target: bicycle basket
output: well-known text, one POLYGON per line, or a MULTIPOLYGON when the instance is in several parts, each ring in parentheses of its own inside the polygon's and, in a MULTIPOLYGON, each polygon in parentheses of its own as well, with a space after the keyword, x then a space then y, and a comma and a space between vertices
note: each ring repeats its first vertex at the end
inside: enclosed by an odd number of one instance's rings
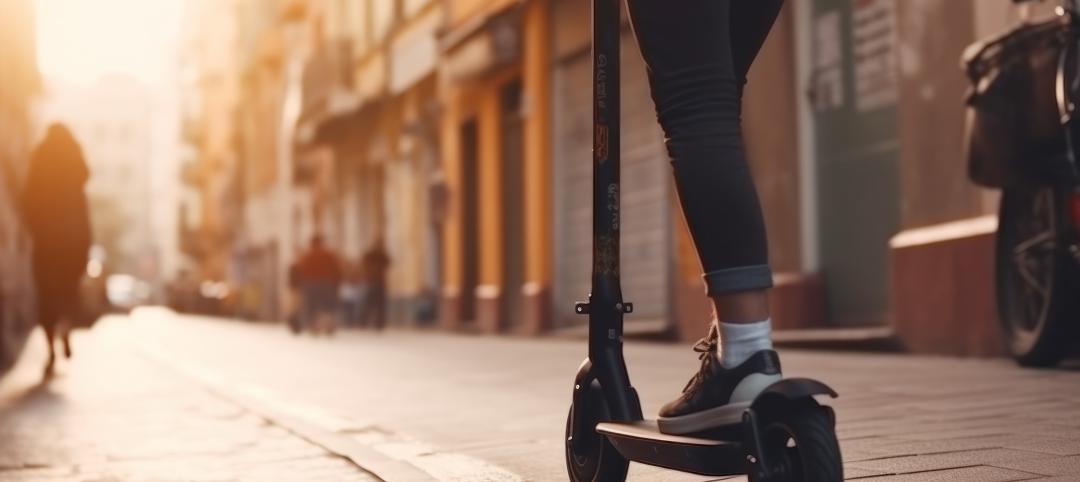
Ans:
POLYGON ((997 188, 1044 183, 1057 168, 1053 164, 1061 162, 1066 146, 1056 94, 1056 83, 1059 61, 1065 48, 1068 31, 1066 20, 1056 18, 1051 20, 1022 26, 996 38, 969 46, 964 55, 964 66, 971 84, 967 98, 966 142, 969 177, 977 184, 997 188))

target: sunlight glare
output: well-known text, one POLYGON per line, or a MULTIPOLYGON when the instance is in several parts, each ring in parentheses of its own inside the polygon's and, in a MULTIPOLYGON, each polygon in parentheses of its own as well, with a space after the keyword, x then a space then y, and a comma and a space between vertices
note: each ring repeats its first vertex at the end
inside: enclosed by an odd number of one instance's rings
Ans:
POLYGON ((90 83, 107 74, 129 74, 151 84, 171 81, 170 72, 176 61, 176 50, 179 33, 182 0, 35 0, 40 68, 46 76, 74 83, 90 83))

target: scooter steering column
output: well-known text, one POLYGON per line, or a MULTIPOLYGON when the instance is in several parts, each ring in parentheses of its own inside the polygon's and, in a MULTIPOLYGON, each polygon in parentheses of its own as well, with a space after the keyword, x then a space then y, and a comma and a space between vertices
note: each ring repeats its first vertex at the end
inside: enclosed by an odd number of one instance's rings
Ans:
POLYGON ((612 417, 618 420, 640 420, 642 416, 638 396, 630 384, 622 349, 623 315, 632 311, 632 305, 623 301, 619 276, 620 254, 620 85, 619 81, 621 24, 619 18, 620 0, 594 0, 593 11, 593 258, 591 292, 588 302, 576 305, 576 312, 589 315, 589 374, 600 381, 609 405, 612 417))

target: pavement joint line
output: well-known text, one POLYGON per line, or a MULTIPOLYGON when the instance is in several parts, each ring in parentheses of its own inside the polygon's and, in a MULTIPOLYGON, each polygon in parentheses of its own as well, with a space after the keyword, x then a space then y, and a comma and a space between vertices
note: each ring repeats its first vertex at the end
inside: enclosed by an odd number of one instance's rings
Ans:
POLYGON ((148 347, 143 343, 133 345, 136 351, 150 359, 194 381, 212 394, 229 402, 233 403, 296 436, 325 450, 331 454, 346 459, 363 471, 384 482, 426 482, 437 480, 417 468, 382 455, 367 447, 349 440, 347 438, 283 411, 274 409, 266 403, 232 388, 224 377, 207 370, 196 369, 188 362, 183 364, 178 362, 160 346, 148 347))
POLYGON ((360 469, 383 481, 425 482, 439 480, 470 480, 469 474, 484 474, 484 479, 501 482, 518 482, 526 479, 507 470, 471 456, 440 451, 422 442, 410 440, 380 426, 342 418, 317 407, 286 403, 269 390, 257 385, 231 383, 226 377, 197 366, 190 361, 181 362, 162 347, 142 340, 131 344, 141 354, 195 381, 211 393, 236 405, 335 455, 350 461, 360 469), (438 475, 445 472, 455 475, 443 478, 438 475))
POLYGON ((1017 481, 1038 479, 1050 476, 1030 472, 1030 471, 1014 469, 985 464, 975 464, 973 465, 966 465, 954 467, 932 469, 926 470, 921 470, 909 472, 888 472, 878 475, 870 475, 851 478, 845 480, 854 480, 886 476, 915 476, 921 474, 930 474, 936 472, 953 471, 953 470, 984 467, 1007 470, 1024 474, 1031 475, 1023 479, 1011 479, 1017 481))

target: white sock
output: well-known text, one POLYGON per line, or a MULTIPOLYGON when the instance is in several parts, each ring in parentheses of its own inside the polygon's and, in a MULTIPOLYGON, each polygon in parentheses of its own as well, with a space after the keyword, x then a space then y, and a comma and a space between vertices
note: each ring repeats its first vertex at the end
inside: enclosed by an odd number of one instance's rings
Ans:
POLYGON ((763 321, 751 323, 727 323, 714 321, 718 328, 720 339, 720 347, 718 355, 722 366, 726 368, 733 368, 739 365, 756 353, 762 350, 768 350, 773 348, 771 337, 771 318, 763 321))

